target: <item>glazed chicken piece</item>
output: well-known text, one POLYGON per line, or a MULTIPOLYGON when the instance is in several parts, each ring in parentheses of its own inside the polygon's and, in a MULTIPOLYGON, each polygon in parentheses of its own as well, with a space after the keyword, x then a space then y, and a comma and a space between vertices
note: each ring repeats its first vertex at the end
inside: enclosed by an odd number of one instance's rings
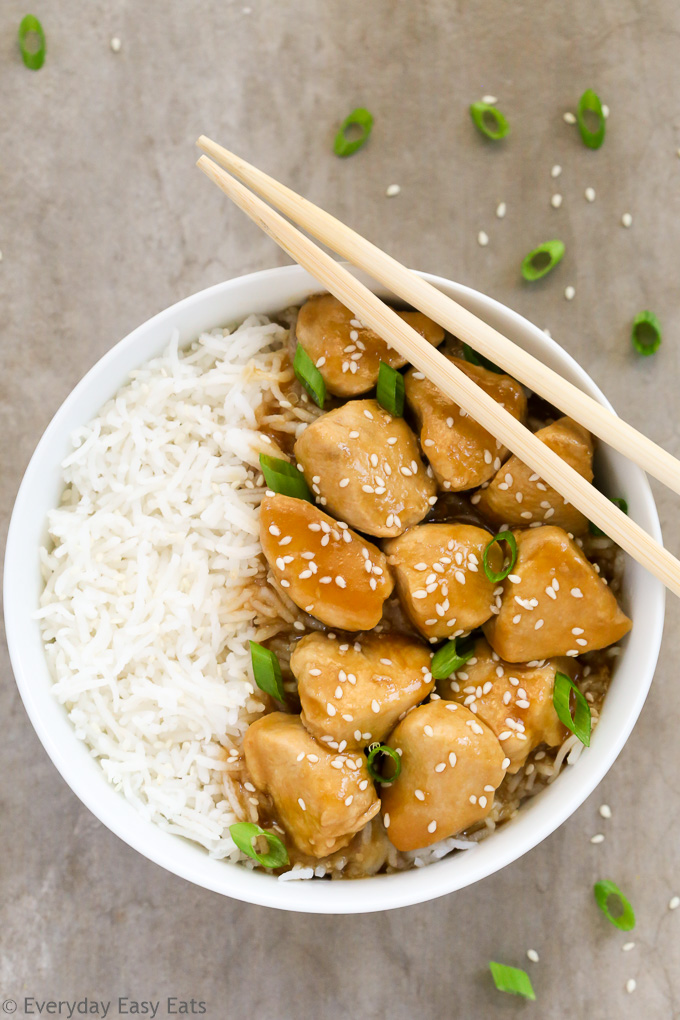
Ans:
POLYGON ((436 483, 421 460, 416 438, 404 420, 392 416, 374 400, 355 400, 323 415, 307 427, 295 444, 295 456, 304 469, 305 479, 320 503, 336 516, 364 533, 382 537, 398 536, 407 528, 423 519, 436 501, 436 483))
MULTIPOLYGON (((430 381, 420 372, 412 369, 406 374, 405 385, 406 398, 418 421, 421 444, 441 488, 453 491, 460 491, 476 487, 489 480, 501 466, 508 453, 507 449, 455 403, 451 401, 430 381)), ((449 361, 463 372, 517 419, 523 421, 526 416, 526 398, 521 385, 509 376, 498 374, 455 357, 447 356, 449 361)))
POLYGON ((380 809, 373 783, 368 775, 365 756, 356 752, 351 755, 331 753, 314 739, 303 725, 299 716, 276 712, 256 720, 247 729, 243 743, 246 765, 256 788, 271 797, 278 820, 299 850, 317 858, 324 857, 349 844, 352 838, 380 809))
MULTIPOLYGON (((514 527, 527 527, 533 522, 551 523, 575 535, 584 534, 588 529, 588 520, 577 508, 566 502, 562 496, 513 454, 496 474, 487 488, 471 496, 471 501, 488 521, 496 527, 504 523, 514 527)), ((593 480, 593 444, 591 434, 579 424, 566 417, 562 417, 552 424, 537 431, 535 436, 556 453, 589 482, 593 480)))
POLYGON ((494 732, 511 764, 507 766, 508 773, 515 773, 524 764, 529 753, 541 743, 553 748, 562 743, 569 733, 558 717, 553 705, 553 691, 556 672, 564 673, 574 681, 576 674, 576 663, 567 657, 551 659, 536 665, 526 663, 511 664, 501 659, 482 638, 475 643, 473 657, 448 679, 437 681, 437 691, 442 699, 455 701, 464 705, 494 732))
MULTIPOLYGON (((403 608, 417 629, 430 640, 454 637, 483 624, 501 606, 495 594, 497 586, 487 578, 483 566, 483 553, 492 536, 485 530, 471 525, 452 523, 432 523, 417 526, 384 545, 390 566, 394 569, 398 594, 403 608)), ((496 543, 489 551, 488 562, 494 572, 500 572, 504 555, 496 543)))
POLYGON ((392 591, 394 583, 384 554, 376 547, 305 500, 277 494, 263 498, 260 516, 260 538, 263 551, 275 578, 296 605, 328 626, 354 631, 374 628, 381 618, 383 603, 392 591))
MULTIPOLYGON (((321 373, 329 392, 340 397, 351 397, 363 394, 374 388, 377 382, 380 360, 398 370, 406 365, 407 361, 375 333, 354 317, 353 313, 329 293, 311 296, 300 309, 296 327, 296 338, 309 355, 321 373)), ((398 315, 418 332, 430 343, 436 346, 444 340, 444 330, 421 312, 399 311, 398 315)))
POLYGON ((508 662, 522 662, 566 655, 572 657, 616 643, 630 630, 632 623, 619 607, 613 594, 578 547, 560 527, 542 526, 537 529, 513 531, 517 544, 517 558, 512 573, 504 580, 501 611, 483 627, 486 637, 493 649, 508 662))
POLYGON ((466 708, 455 702, 437 700, 413 709, 394 730, 387 743, 401 755, 401 773, 394 782, 381 788, 383 820, 391 841, 398 850, 404 851, 422 848, 461 831, 488 815, 493 805, 495 791, 503 780, 508 761, 496 736, 466 708))
POLYGON ((392 730, 403 713, 421 702, 431 691, 434 683, 430 669, 431 653, 429 648, 414 638, 398 633, 372 633, 357 635, 351 645, 319 633, 307 634, 296 645, 289 664, 297 680, 303 723, 316 738, 330 747, 359 749, 375 741, 381 742, 392 730))

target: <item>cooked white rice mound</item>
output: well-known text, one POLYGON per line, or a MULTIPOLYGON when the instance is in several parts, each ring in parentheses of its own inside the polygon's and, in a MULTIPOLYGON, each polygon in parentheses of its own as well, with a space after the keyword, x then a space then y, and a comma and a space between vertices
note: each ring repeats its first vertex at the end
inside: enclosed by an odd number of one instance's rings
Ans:
POLYGON ((65 489, 61 506, 48 515, 50 546, 41 552, 45 586, 39 614, 57 698, 66 706, 79 738, 87 743, 111 783, 149 819, 168 831, 196 840, 217 857, 238 856, 227 829, 241 814, 228 780, 227 744, 238 744, 250 720, 264 709, 251 682, 249 640, 257 638, 252 609, 247 608, 247 587, 261 568, 258 560, 259 452, 272 448, 256 429, 255 410, 269 391, 280 400, 287 330, 262 316, 252 316, 232 332, 220 330, 205 335, 183 352, 174 336, 165 354, 141 367, 92 422, 74 432, 72 453, 63 462, 65 489))

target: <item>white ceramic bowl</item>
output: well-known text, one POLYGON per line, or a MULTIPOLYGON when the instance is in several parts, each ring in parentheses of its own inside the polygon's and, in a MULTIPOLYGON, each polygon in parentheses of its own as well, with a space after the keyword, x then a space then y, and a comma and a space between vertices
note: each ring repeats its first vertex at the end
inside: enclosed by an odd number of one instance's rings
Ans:
MULTIPOLYGON (((196 884, 242 900, 280 908, 321 913, 353 913, 383 910, 424 901, 472 884, 512 862, 553 832, 590 794, 614 762, 639 715, 651 683, 661 641, 664 611, 663 586, 636 564, 627 561, 624 603, 635 624, 624 645, 591 747, 550 786, 525 805, 517 817, 475 848, 421 869, 352 882, 284 881, 211 859, 200 847, 162 831, 146 820, 106 782, 103 771, 76 736, 64 709, 53 696, 38 623, 33 619, 41 589, 38 548, 45 538, 47 511, 57 504, 62 486, 60 464, 69 451, 72 430, 91 419, 107 399, 126 381, 129 371, 162 351, 173 329, 179 329, 181 343, 193 340, 201 331, 234 322, 253 312, 273 313, 320 289, 318 283, 299 267, 293 266, 251 274, 201 291, 158 314, 121 341, 92 368, 61 406, 39 443, 23 479, 9 528, 4 579, 5 617, 10 654, 19 690, 36 732, 61 775, 86 806, 120 838, 154 862, 196 884)), ((534 325, 488 297, 449 281, 424 274, 430 281, 606 405, 604 395, 568 354, 534 325)), ((651 492, 643 472, 617 454, 603 449, 599 455, 598 480, 609 491, 627 497, 631 517, 659 541, 660 527, 651 492)))

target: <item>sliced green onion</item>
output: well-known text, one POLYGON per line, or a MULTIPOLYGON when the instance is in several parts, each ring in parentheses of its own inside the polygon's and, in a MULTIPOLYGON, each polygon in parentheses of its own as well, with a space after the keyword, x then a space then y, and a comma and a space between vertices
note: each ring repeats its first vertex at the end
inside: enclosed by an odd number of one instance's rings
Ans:
POLYGON ((590 746, 591 726, 591 712, 587 700, 579 689, 567 675, 556 671, 553 693, 553 704, 560 721, 586 746, 590 746), (570 696, 573 691, 575 698, 575 710, 572 718, 570 706, 570 696))
POLYGON ((277 656, 272 651, 253 641, 250 641, 251 661, 254 679, 259 688, 279 701, 285 701, 281 669, 277 656))
POLYGON ((46 52, 46 41, 41 22, 34 16, 29 14, 22 19, 18 32, 18 40, 22 58, 26 67, 33 70, 38 70, 43 66, 46 52))
POLYGON ((491 961, 489 965, 496 988, 503 992, 519 995, 531 1000, 536 999, 530 978, 524 970, 495 962, 491 961))
MULTIPOLYGON (((625 499, 621 497, 610 497, 610 501, 616 506, 623 511, 623 513, 628 514, 628 505, 625 499)), ((592 522, 589 522, 589 528, 591 535, 599 537, 607 535, 597 525, 592 522)))
POLYGON ((543 243, 526 255, 522 262, 521 269, 522 275, 527 281, 532 282, 543 277, 553 269, 561 260, 565 253, 565 245, 561 240, 555 239, 543 243))
POLYGON ((634 911, 630 903, 615 883, 610 880, 601 880, 595 884, 593 889, 596 902, 599 908, 611 923, 620 930, 625 931, 633 930, 635 923, 635 916, 634 911), (621 912, 614 916, 609 909, 608 900, 613 896, 620 900, 621 912))
POLYGON ((313 497, 302 474, 295 465, 285 460, 260 453, 259 461, 267 486, 275 492, 292 497, 314 502, 313 497))
POLYGON ((631 333, 632 344, 639 354, 647 356, 655 353, 661 344, 662 334, 660 321, 654 313, 648 310, 644 310, 639 313, 633 321, 631 333))
POLYGON ((473 655, 474 651, 473 643, 466 643, 465 647, 457 648, 457 638, 448 641, 436 651, 432 659, 430 668, 432 675, 435 679, 445 679, 462 667, 473 655))
POLYGON ((388 746, 381 744, 372 748, 369 752, 367 759, 367 770, 370 776, 373 781, 385 784, 389 784, 395 781, 398 777, 401 771, 401 757, 395 750, 388 746), (376 758, 383 755, 388 756, 394 762, 395 770, 391 776, 386 777, 381 774, 372 766, 376 758))
POLYGON ((471 104, 469 109, 473 121, 478 130, 486 137, 492 140, 500 140, 508 134, 510 129, 507 119, 496 107, 481 101, 471 104))
POLYGON ((485 573, 490 582, 496 583, 505 579, 512 571, 515 565, 517 557, 517 545, 514 535, 509 531, 505 531, 496 535, 486 546, 483 553, 483 564, 485 573), (510 559, 508 563, 505 563, 501 571, 497 573, 492 570, 488 562, 488 555, 492 547, 497 543, 499 544, 504 541, 507 542, 510 552, 510 559))
POLYGON ((296 377, 319 407, 323 408, 326 397, 326 389, 323 376, 301 344, 297 343, 293 365, 296 377))
POLYGON ((404 379, 400 372, 381 360, 379 368, 376 396, 379 403, 392 415, 396 417, 402 417, 404 410, 404 379))
POLYGON ((341 157, 346 157, 351 155, 363 146, 369 138, 373 125, 374 119, 371 113, 364 108, 356 108, 344 120, 336 136, 334 143, 334 153, 341 157), (352 127, 360 129, 361 134, 357 137, 348 140, 347 131, 352 127))
POLYGON ((463 343, 463 352, 465 360, 472 364, 479 366, 498 374, 504 374, 504 370, 496 365, 485 357, 477 352, 466 343, 463 343))
POLYGON ((582 140, 587 147, 594 149, 599 149, 604 141, 605 133, 605 119, 600 99, 592 89, 587 89, 580 98, 577 109, 577 121, 582 140), (588 125, 588 113, 597 120, 597 126, 593 130, 588 125))
POLYGON ((229 829, 232 840, 240 850, 263 866, 269 868, 277 868, 289 863, 289 856, 284 844, 278 835, 263 829, 257 824, 245 822, 240 822, 231 825, 229 829), (259 837, 264 837, 268 844, 269 852, 265 854, 258 853, 254 848, 254 840, 259 837))

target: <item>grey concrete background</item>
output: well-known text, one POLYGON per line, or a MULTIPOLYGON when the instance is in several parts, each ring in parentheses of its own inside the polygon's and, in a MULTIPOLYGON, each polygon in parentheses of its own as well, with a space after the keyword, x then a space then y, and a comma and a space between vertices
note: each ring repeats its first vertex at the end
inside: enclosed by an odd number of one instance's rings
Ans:
MULTIPOLYGON (((283 255, 194 169, 193 141, 201 131, 212 135, 348 221, 406 262, 483 289, 547 328, 581 361, 633 424, 680 456, 678 254, 680 242, 680 112, 678 108, 680 9, 674 0, 523 0, 422 0, 417 4, 372 0, 201 0, 35 0, 48 36, 48 60, 39 74, 25 70, 16 53, 15 34, 26 3, 4 0, 0 9, 0 392, 0 520, 4 531, 22 472, 44 427, 77 380, 112 344, 147 317, 179 298, 225 278, 285 262, 283 255), (561 117, 591 85, 612 108, 603 150, 590 153, 561 117), (346 162, 329 151, 338 122, 359 103, 373 110, 376 125, 369 146, 346 162), (522 285, 517 270, 524 252, 553 235, 563 238, 569 251, 558 271, 537 286, 522 285), (490 146, 473 131, 467 112, 469 102, 491 92, 512 121, 512 134, 502 146, 490 146), (665 344, 655 359, 633 356, 627 334, 635 312, 654 308, 665 326, 665 344), (384 197, 390 182, 402 185, 398 199, 384 197), (558 190, 565 198, 558 212, 548 200, 558 190), (500 200, 508 202, 505 220, 494 217, 500 200), (634 217, 630 231, 619 226, 626 210, 634 217), (554 162, 565 168, 557 182, 549 176, 554 162), (477 245, 478 230, 490 234, 488 248, 477 245), (598 193, 592 205, 582 195, 588 185, 598 193), (109 46, 112 35, 123 40, 118 55, 109 46), (568 283, 577 289, 572 303, 563 298, 568 283)), ((26 719, 2 644, 0 997, 165 999, 169 994, 206 1001, 209 1017, 504 1017, 680 1017, 680 913, 667 910, 670 895, 679 891, 678 606, 670 599, 663 653, 652 692, 632 738, 601 787, 559 831, 520 861, 484 883, 435 902, 379 916, 328 918, 279 913, 220 898, 168 875, 121 843, 84 809, 53 769, 26 719), (635 933, 625 936, 606 923, 592 903, 591 883, 607 875, 628 891, 639 915, 635 933), (494 991, 486 969, 490 958, 530 969, 539 1001, 532 1005, 494 991), (603 801, 612 806, 611 821, 597 815, 603 801), (529 946, 541 953, 538 965, 525 960, 529 946)), ((677 552, 676 502, 658 491, 668 545, 677 552)))

